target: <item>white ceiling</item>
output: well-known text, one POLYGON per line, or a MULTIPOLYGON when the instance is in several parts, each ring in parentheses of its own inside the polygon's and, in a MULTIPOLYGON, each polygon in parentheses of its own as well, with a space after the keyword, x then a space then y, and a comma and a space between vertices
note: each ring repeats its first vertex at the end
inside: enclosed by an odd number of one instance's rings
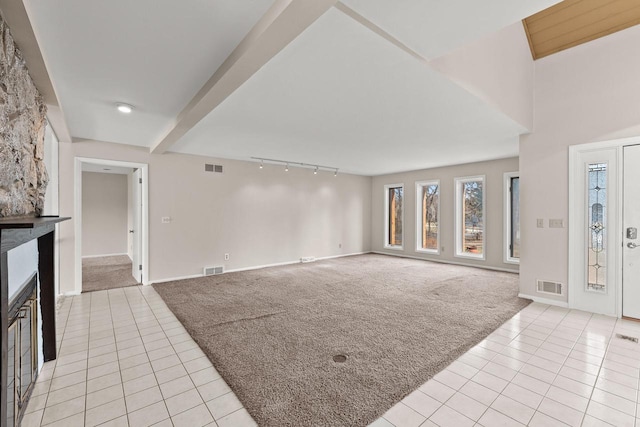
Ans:
MULTIPOLYGON (((267 157, 336 167, 343 171, 371 175, 514 156, 518 153, 518 135, 528 131, 493 106, 481 100, 338 9, 331 8, 178 141, 169 151, 247 160, 251 157, 267 157)), ((73 137, 152 147, 176 124, 177 116, 272 4, 274 0, 112 0, 103 2, 80 0, 24 0, 46 63, 73 137), (133 115, 119 114, 114 107, 119 100, 136 106, 133 115)), ((436 57, 515 22, 559 0, 401 0, 343 0, 347 6, 426 58, 436 57)))
POLYGON ((118 0, 98 1, 76 0, 24 0, 49 72, 57 91, 71 134, 75 137, 144 146, 148 146, 166 132, 179 113, 272 4, 273 0, 118 0), (114 106, 116 102, 125 102, 136 107, 135 113, 127 116, 117 112, 114 106))
POLYGON ((388 0, 343 0, 344 4, 355 10, 374 23, 426 58, 432 59, 464 45, 485 35, 496 31, 559 2, 558 0, 405 0, 398 1, 388 0))
POLYGON ((518 154, 518 137, 525 129, 406 53, 336 9, 331 9, 288 46, 172 147, 171 151, 242 159, 257 156, 334 166, 351 173, 374 175, 414 169, 512 156, 518 154))

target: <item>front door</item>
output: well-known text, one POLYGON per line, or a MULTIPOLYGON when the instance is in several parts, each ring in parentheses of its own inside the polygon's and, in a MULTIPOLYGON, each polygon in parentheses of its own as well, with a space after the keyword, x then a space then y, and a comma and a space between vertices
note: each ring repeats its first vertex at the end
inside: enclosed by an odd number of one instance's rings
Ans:
POLYGON ((624 146, 623 217, 623 302, 622 316, 640 319, 640 240, 638 236, 638 229, 640 229, 640 145, 624 146))

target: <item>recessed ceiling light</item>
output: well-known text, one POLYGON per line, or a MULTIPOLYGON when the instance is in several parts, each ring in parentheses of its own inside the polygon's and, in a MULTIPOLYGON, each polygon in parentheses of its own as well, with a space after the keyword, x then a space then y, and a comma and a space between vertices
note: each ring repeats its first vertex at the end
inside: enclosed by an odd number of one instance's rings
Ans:
POLYGON ((133 111, 133 107, 130 105, 122 103, 118 103, 117 106, 118 111, 122 112, 120 113, 128 114, 132 112, 133 111))

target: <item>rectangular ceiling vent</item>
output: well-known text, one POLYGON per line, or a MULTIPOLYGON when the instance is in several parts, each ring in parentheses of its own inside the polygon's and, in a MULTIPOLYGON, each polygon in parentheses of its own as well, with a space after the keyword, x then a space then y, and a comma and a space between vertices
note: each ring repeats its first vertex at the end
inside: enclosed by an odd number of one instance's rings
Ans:
POLYGON ((205 164, 205 171, 208 172, 223 173, 223 166, 221 165, 205 164))
POLYGON ((224 273, 224 267, 222 266, 215 266, 211 267, 205 267, 204 270, 204 276, 219 275, 224 273))
POLYGON ((541 280, 537 280, 537 293, 543 293, 557 295, 562 295, 563 286, 561 283, 541 280))

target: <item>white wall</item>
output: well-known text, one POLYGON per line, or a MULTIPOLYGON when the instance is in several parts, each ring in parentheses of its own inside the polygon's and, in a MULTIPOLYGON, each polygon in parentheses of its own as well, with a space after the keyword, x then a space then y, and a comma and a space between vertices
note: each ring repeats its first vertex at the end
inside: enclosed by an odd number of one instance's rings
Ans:
POLYGON ((468 91, 505 114, 528 130, 533 129, 533 104, 534 66, 526 35, 521 21, 509 26, 443 56, 430 61, 431 66, 468 91))
POLYGON ((82 172, 82 256, 89 256, 127 254, 128 231, 127 227, 128 215, 128 202, 127 175, 89 172, 82 172))
POLYGON ((45 195, 44 205, 42 215, 57 215, 59 207, 58 204, 58 148, 59 142, 50 125, 47 125, 45 130, 44 145, 44 161, 46 166, 49 179, 45 195))
POLYGON ((518 158, 506 159, 430 169, 373 177, 372 190, 372 221, 371 244, 373 250, 394 255, 400 255, 508 270, 518 270, 518 265, 504 263, 504 234, 503 219, 504 215, 503 194, 503 173, 508 172, 518 172, 518 158), (485 174, 485 236, 486 260, 455 257, 454 223, 455 215, 455 191, 454 178, 459 177, 476 176, 485 174), (416 182, 440 179, 440 241, 441 251, 439 255, 416 252, 416 182), (384 249, 385 234, 385 204, 384 185, 404 183, 404 223, 403 250, 384 249))
MULTIPOLYGON (((521 197, 521 225, 522 239, 520 272, 521 276, 521 293, 535 295, 535 279, 552 280, 567 284, 568 272, 568 228, 548 229, 548 218, 568 219, 568 146, 631 136, 640 135, 640 61, 640 25, 617 33, 547 57, 535 62, 535 106, 534 133, 521 137, 520 148, 521 197), (545 219, 545 229, 536 228, 536 218, 545 219)), ((567 302, 567 296, 537 295, 567 302)))
MULTIPOLYGON (((201 274, 204 266, 224 265, 227 270, 294 261, 304 256, 323 257, 370 251, 371 178, 345 174, 334 177, 332 172, 322 172, 315 176, 310 169, 291 168, 287 174, 282 166, 266 165, 261 171, 255 162, 236 161, 177 154, 150 155, 146 150, 125 145, 93 142, 60 143, 60 208, 63 215, 73 216, 74 156, 149 163, 150 281, 201 274), (224 174, 204 172, 205 162, 224 165, 224 174), (170 224, 161 224, 161 217, 172 217, 170 224), (224 261, 224 253, 230 253, 230 261, 224 261)), ((61 224, 61 267, 63 292, 74 291, 74 230, 73 220, 61 224)))

